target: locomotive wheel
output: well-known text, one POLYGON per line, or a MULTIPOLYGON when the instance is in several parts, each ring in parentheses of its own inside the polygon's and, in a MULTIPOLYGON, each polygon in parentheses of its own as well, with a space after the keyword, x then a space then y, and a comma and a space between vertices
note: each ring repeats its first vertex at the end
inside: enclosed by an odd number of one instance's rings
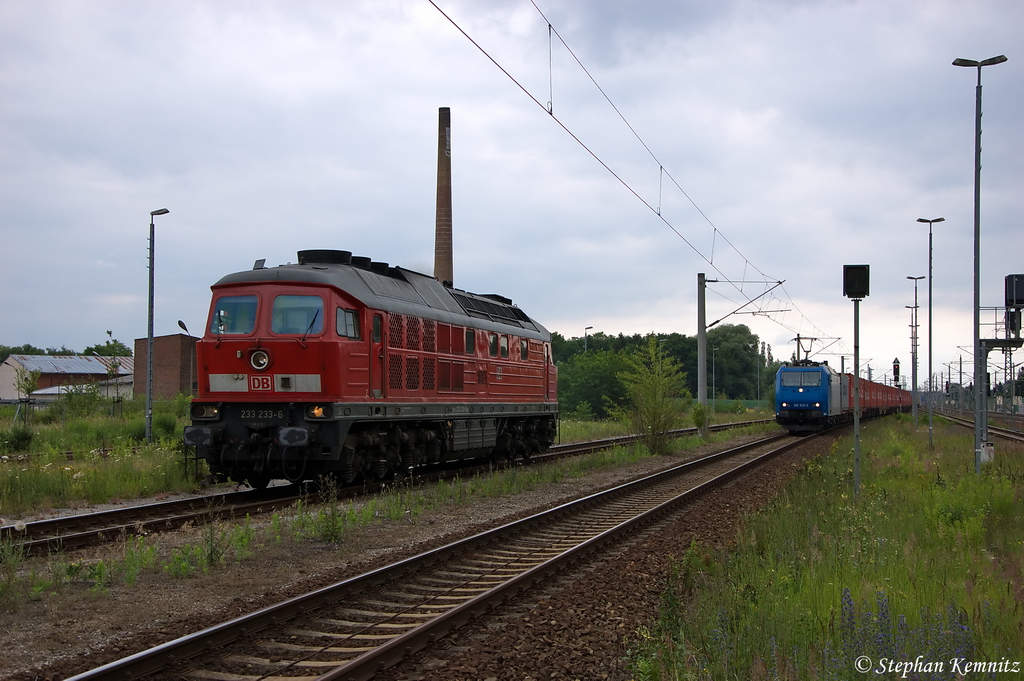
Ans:
POLYGON ((247 476, 246 483, 252 488, 256 490, 262 490, 267 488, 271 479, 268 475, 251 473, 247 476))

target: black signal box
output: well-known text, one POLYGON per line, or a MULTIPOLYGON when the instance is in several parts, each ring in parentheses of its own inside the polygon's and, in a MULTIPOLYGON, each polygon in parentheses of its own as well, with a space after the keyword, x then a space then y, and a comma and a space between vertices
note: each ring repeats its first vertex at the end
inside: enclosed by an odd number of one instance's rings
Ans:
POLYGON ((1013 274, 1005 276, 1005 306, 1009 308, 1017 308, 1024 307, 1024 274, 1013 274))
POLYGON ((869 265, 844 265, 843 275, 843 295, 852 299, 861 299, 869 296, 869 265))

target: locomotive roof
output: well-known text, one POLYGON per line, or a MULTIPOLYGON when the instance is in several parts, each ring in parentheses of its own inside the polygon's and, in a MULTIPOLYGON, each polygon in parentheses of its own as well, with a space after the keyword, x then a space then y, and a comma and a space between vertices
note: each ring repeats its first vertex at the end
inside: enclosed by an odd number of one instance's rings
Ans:
POLYGON ((369 258, 335 258, 324 254, 348 252, 320 251, 301 251, 298 263, 268 268, 260 266, 253 269, 224 276, 212 287, 257 283, 299 283, 331 286, 345 292, 371 308, 412 315, 458 325, 467 325, 471 317, 473 327, 513 333, 519 336, 547 340, 551 339, 549 332, 512 303, 510 299, 495 294, 481 295, 447 287, 433 277, 407 269, 376 262, 370 263, 369 258))

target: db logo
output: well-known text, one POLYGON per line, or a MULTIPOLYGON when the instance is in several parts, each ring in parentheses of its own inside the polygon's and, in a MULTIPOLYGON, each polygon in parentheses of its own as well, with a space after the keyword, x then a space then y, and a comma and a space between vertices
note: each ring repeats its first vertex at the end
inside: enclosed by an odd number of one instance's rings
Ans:
POLYGON ((267 375, 249 375, 249 387, 251 391, 271 391, 273 388, 273 380, 271 376, 267 375))

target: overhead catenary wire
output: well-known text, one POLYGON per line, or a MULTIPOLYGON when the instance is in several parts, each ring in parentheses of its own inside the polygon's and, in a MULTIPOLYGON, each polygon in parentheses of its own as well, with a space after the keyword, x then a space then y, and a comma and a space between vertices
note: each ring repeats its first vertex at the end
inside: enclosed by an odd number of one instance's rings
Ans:
MULTIPOLYGON (((734 283, 733 288, 746 300, 739 308, 747 306, 777 287, 787 294, 786 303, 799 313, 801 322, 809 324, 817 333, 821 331, 800 310, 779 280, 768 276, 738 249, 714 223, 665 167, 658 157, 626 118, 607 93, 565 41, 534 0, 530 2, 546 24, 548 30, 549 74, 549 100, 545 106, 514 76, 433 0, 428 0, 438 12, 531 100, 548 114, 551 119, 630 193, 650 211, 712 269, 730 283, 730 278, 714 262, 714 247, 719 236, 744 262, 744 275, 747 267, 751 268, 764 278, 763 284, 773 287, 753 299, 734 283), (553 113, 553 35, 558 40, 627 128, 659 166, 659 186, 657 205, 652 205, 574 132, 553 113), (666 177, 688 201, 713 230, 711 256, 706 255, 662 214, 662 177, 666 177)), ((800 331, 771 316, 775 312, 763 308, 758 311, 780 326, 794 333, 800 331)), ((783 300, 772 296, 769 300, 783 300)))

